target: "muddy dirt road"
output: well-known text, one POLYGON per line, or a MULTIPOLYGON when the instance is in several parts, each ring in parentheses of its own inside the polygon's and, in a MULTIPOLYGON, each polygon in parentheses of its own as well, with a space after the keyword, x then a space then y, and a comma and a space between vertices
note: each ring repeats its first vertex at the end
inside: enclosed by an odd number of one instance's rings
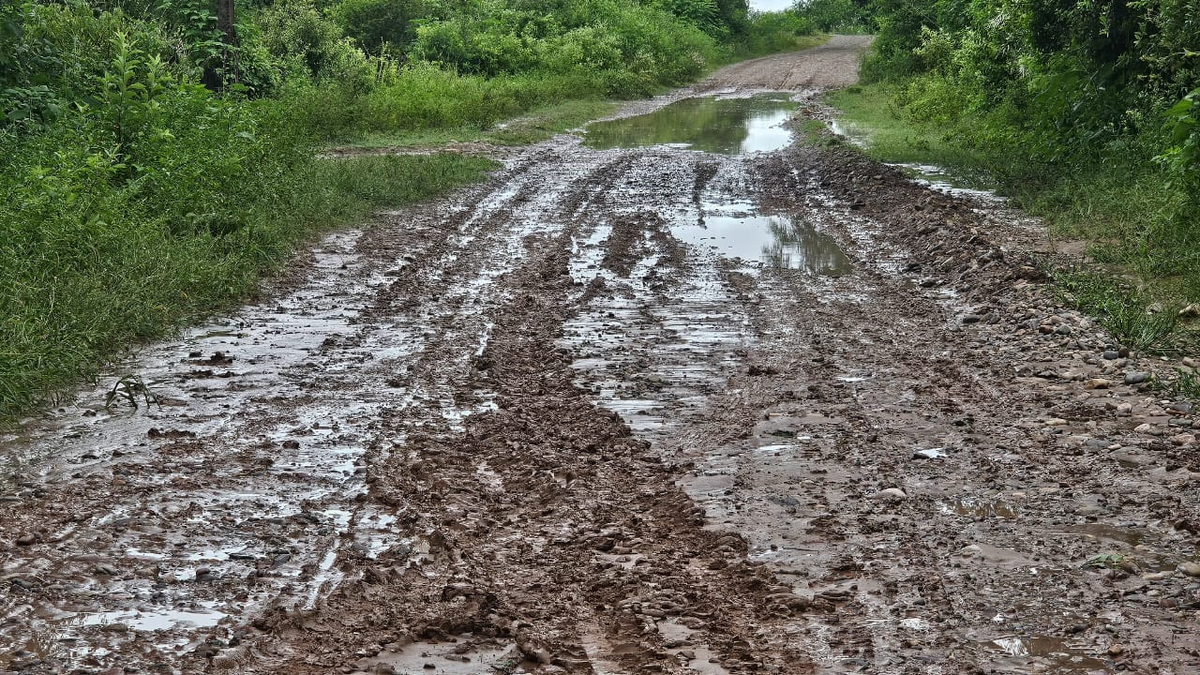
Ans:
POLYGON ((514 153, 490 181, 439 203, 387 215, 371 228, 330 235, 261 303, 154 347, 70 403, 0 440, 7 470, 0 489, 0 670, 27 672, 484 673, 1200 673, 1200 467, 1189 404, 1163 399, 1146 379, 1178 365, 1127 354, 1089 320, 1059 306, 1037 267, 1046 242, 1040 227, 990 199, 935 190, 832 142, 804 142, 791 128, 825 113, 812 94, 852 80, 863 39, 837 38, 824 48, 735 66, 694 89, 628 108, 621 119, 514 153))

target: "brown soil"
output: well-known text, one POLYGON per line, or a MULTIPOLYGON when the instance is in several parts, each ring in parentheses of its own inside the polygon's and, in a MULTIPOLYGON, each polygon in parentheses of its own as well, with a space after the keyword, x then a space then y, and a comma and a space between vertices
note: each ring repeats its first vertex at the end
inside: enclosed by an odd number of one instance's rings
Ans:
MULTIPOLYGON (((439 203, 386 215, 372 228, 330 236, 270 299, 144 352, 126 366, 160 397, 150 409, 102 405, 116 375, 0 443, 10 470, 0 484, 0 668, 24 672, 498 673, 1200 673, 1199 584, 1200 468, 1189 408, 1124 374, 1167 372, 1177 364, 1103 353, 1118 346, 1088 319, 1058 305, 1040 270, 1041 226, 995 204, 935 192, 836 143, 793 146, 772 154, 719 156, 667 147, 592 152, 562 137, 510 155, 490 181, 439 203), (724 255, 683 235, 714 224, 709 205, 733 203, 808 226, 838 244, 854 270, 836 277, 724 255)), ((837 38, 824 48, 733 66, 706 83, 629 112, 713 89, 822 89, 852 81, 862 38, 837 38)))

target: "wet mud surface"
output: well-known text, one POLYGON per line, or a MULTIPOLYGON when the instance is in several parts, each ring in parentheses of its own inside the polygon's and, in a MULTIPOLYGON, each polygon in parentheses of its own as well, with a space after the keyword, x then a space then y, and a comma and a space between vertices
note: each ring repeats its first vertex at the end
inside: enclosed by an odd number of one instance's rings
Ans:
MULTIPOLYGON (((1166 399, 1144 378, 1180 365, 1127 354, 1088 319, 1058 305, 1040 270, 1042 227, 990 199, 940 191, 838 146, 794 144, 767 152, 707 151, 649 139, 644 146, 595 149, 568 135, 509 155, 492 180, 439 203, 385 215, 373 227, 330 235, 259 303, 141 353, 73 401, 0 439, 0 672, 488 673, 1200 673, 1200 462, 1188 403, 1166 399)), ((734 66, 702 86, 627 110, 631 117, 697 94, 734 98, 784 89, 799 117, 815 114, 811 92, 851 81, 863 39, 837 38, 823 49, 734 66)), ((744 134, 788 132, 776 123, 744 134)))

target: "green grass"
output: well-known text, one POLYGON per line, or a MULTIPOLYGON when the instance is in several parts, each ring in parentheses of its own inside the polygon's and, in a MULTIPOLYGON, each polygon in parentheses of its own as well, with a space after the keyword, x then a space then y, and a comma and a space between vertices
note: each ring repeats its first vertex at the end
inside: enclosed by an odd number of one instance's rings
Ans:
POLYGON ((1164 306, 1140 290, 1110 274, 1072 270, 1059 270, 1054 276, 1060 298, 1094 317, 1123 345, 1143 353, 1156 354, 1177 353, 1186 342, 1178 305, 1164 306))
POLYGON ((961 139, 970 135, 971 129, 964 124, 949 128, 912 124, 893 104, 895 89, 882 84, 852 86, 827 95, 826 101, 841 113, 838 120, 842 131, 853 140, 864 145, 863 152, 882 162, 933 165, 944 168, 955 181, 965 186, 983 189, 996 187, 990 170, 991 159, 982 149, 962 143, 961 139))
POLYGON ((253 205, 244 216, 245 227, 221 237, 207 232, 177 234, 137 213, 94 230, 76 230, 62 247, 41 246, 42 254, 32 256, 27 249, 0 247, 0 287, 7 289, 0 299, 0 421, 55 399, 58 392, 95 373, 128 344, 167 335, 179 327, 253 295, 261 278, 284 266, 297 246, 317 231, 363 221, 375 210, 428 199, 479 179, 498 165, 486 159, 447 154, 415 157, 362 157, 339 161, 311 161, 298 168, 272 198, 253 205), (81 257, 73 254, 80 249, 91 252, 81 257))
POLYGON ((1083 241, 1101 273, 1082 277, 1069 270, 1059 271, 1058 278, 1068 290, 1065 297, 1095 316, 1131 346, 1152 350, 1175 350, 1196 347, 1193 333, 1179 334, 1177 322, 1163 314, 1148 314, 1144 309, 1155 304, 1168 307, 1200 302, 1200 228, 1183 216, 1184 193, 1172 187, 1168 175, 1138 147, 1113 148, 1087 161, 1054 164, 1031 162, 1015 134, 1005 136, 984 120, 970 117, 921 122, 896 104, 898 88, 878 83, 851 87, 831 94, 826 99, 839 113, 849 135, 865 141, 863 152, 879 161, 939 165, 953 181, 971 187, 987 187, 1011 198, 1013 204, 1046 221, 1051 239, 1083 241))
POLYGON ((359 139, 330 145, 330 149, 350 151, 396 148, 423 148, 443 146, 452 143, 478 142, 504 146, 516 146, 532 144, 545 140, 556 134, 575 129, 592 120, 612 114, 618 104, 611 101, 595 99, 582 99, 541 107, 517 118, 482 129, 476 126, 425 129, 401 133, 371 133, 359 139))

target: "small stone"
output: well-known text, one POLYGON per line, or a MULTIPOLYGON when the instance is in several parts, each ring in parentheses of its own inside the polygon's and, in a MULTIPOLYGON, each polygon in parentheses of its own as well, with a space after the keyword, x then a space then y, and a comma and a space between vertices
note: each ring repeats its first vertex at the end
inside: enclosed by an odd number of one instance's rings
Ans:
POLYGON ((1045 421, 1044 424, 1049 427, 1065 426, 1070 423, 1065 419, 1059 418, 1052 418, 1045 421))
POLYGON ((1189 357, 1182 358, 1182 365, 1186 367, 1196 369, 1194 368, 1200 367, 1200 362, 1198 362, 1194 359, 1189 357))
POLYGON ((1108 648, 1107 653, 1111 656, 1118 656, 1124 653, 1125 649, 1122 645, 1118 644, 1113 644, 1108 648))
POLYGON ((1185 318, 1191 318, 1200 317, 1200 305, 1194 304, 1190 304, 1178 311, 1179 316, 1185 318))
POLYGON ((1177 570, 1178 571, 1190 577, 1200 577, 1200 564, 1193 562, 1185 562, 1178 565, 1177 570))
POLYGON ((1170 441, 1177 446, 1185 446, 1194 445, 1196 442, 1196 437, 1191 434, 1181 434, 1171 438, 1170 441))
POLYGON ((1059 335, 1070 336, 1073 332, 1071 327, 1065 324, 1060 326, 1056 329, 1055 333, 1059 335))
POLYGON ((98 564, 94 570, 96 574, 107 576, 118 576, 118 571, 114 568, 105 564, 98 564))
POLYGON ((1113 383, 1109 380, 1101 378, 1094 378, 1087 381, 1085 384, 1085 389, 1109 389, 1113 383))
POLYGON ((1128 403, 1122 403, 1117 406, 1116 411, 1118 416, 1128 416, 1132 415, 1133 408, 1132 404, 1128 403))
POLYGON ((1108 350, 1103 353, 1103 358, 1106 360, 1115 360, 1121 357, 1116 350, 1108 350))
POLYGON ((1141 384, 1151 379, 1151 374, 1146 372, 1131 372, 1126 374, 1124 381, 1128 385, 1132 385, 1141 384))
POLYGON ((877 500, 902 500, 907 499, 906 493, 902 490, 898 488, 890 488, 881 490, 871 495, 871 498, 877 500))
POLYGON ((19 546, 31 546, 37 542, 37 536, 30 534, 20 536, 16 540, 16 544, 19 546))
POLYGON ((1154 427, 1148 423, 1143 423, 1135 428, 1134 433, 1147 434, 1154 432, 1154 427))
POLYGON ((101 630, 107 632, 112 632, 116 633, 119 632, 123 633, 129 631, 129 627, 125 624, 121 623, 112 623, 110 624, 105 624, 101 626, 101 630))
POLYGON ((1175 427, 1188 428, 1192 428, 1194 425, 1194 421, 1190 419, 1182 418, 1173 418, 1168 421, 1168 425, 1175 427))
POLYGON ((1171 411, 1186 414, 1192 412, 1194 406, 1190 403, 1185 401, 1172 402, 1167 408, 1171 411))
POLYGON ((962 317, 961 321, 964 325, 975 324, 981 322, 981 317, 977 315, 971 314, 967 314, 962 317))

